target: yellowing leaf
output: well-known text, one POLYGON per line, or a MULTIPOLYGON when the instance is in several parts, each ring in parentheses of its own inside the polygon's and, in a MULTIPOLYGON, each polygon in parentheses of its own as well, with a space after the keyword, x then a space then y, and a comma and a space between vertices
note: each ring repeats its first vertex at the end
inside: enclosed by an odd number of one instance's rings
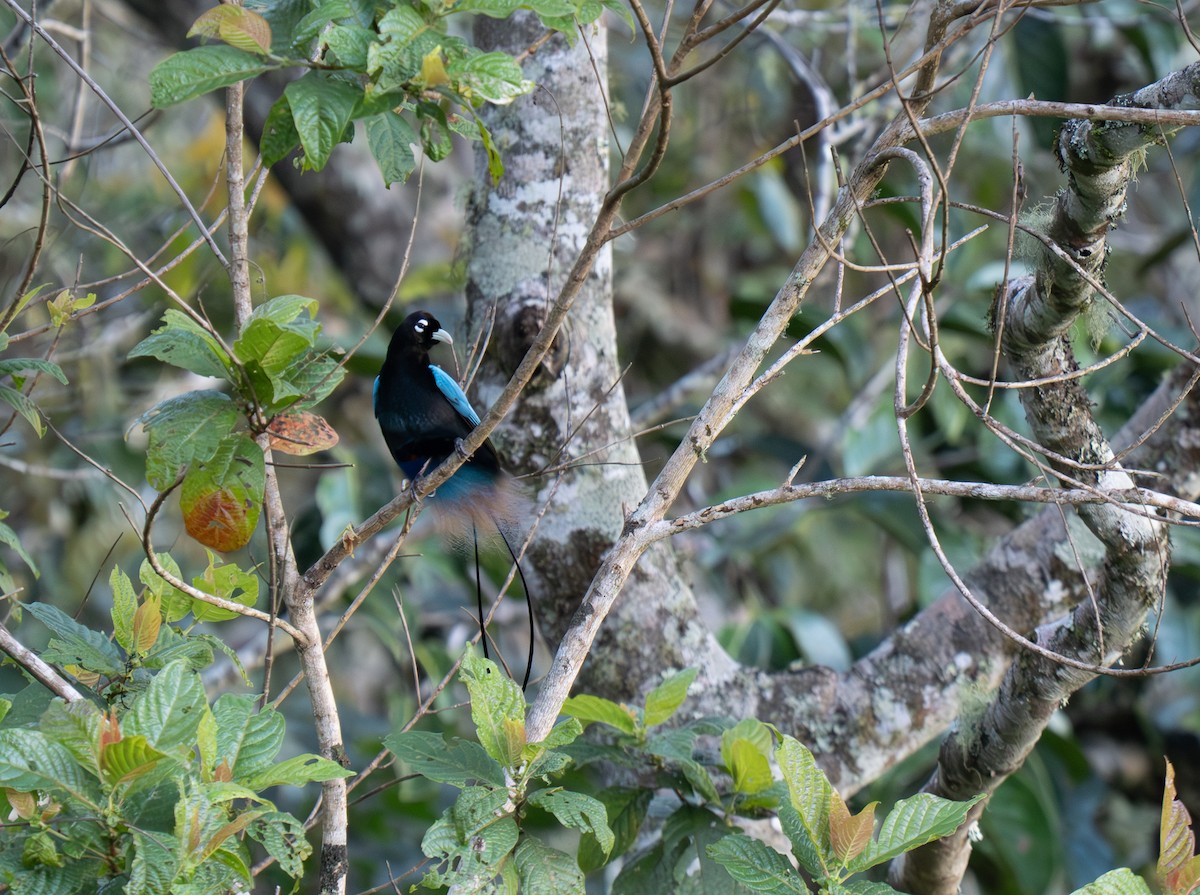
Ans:
POLYGON ((449 83, 449 79, 443 58, 441 46, 437 46, 423 57, 421 69, 421 79, 427 88, 434 88, 449 83))
POLYGON ((145 654, 153 647, 157 640, 162 621, 161 598, 155 593, 147 592, 142 603, 135 612, 133 624, 133 646, 137 653, 145 654))
POLYGON ((258 13, 240 6, 221 5, 205 11, 194 23, 187 36, 198 36, 215 38, 244 51, 265 54, 271 50, 271 31, 269 23, 258 13))

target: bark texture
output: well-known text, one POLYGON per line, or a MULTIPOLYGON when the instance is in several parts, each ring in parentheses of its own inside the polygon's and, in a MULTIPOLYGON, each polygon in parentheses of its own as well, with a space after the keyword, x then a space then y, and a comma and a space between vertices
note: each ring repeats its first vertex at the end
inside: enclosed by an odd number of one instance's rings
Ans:
MULTIPOLYGON (((1069 184, 1059 194, 1048 234, 1055 252, 1047 252, 1034 275, 1001 286, 993 316, 1003 350, 1021 381, 1063 376, 1078 370, 1067 333, 1092 300, 1103 272, 1107 232, 1123 212, 1134 163, 1130 156, 1162 137, 1141 127, 1117 123, 1097 126, 1075 120, 1064 125, 1056 147, 1069 184)), ((1146 616, 1163 591, 1170 558, 1168 527, 1159 514, 1142 507, 1105 503, 1078 507, 1078 515, 1102 549, 1102 558, 1091 578, 1091 600, 1080 601, 1070 615, 1036 631, 1035 641, 1059 656, 1106 667, 1117 661, 1139 636, 1146 616)), ((982 716, 956 730, 942 746, 938 767, 925 790, 955 800, 982 792, 991 793, 1022 765, 1061 703, 1095 676, 1092 672, 1028 651, 1021 651, 982 716)), ((1022 391, 1022 402, 1035 439, 1047 452, 1044 465, 1061 481, 1106 490, 1125 488, 1133 484, 1093 417, 1090 399, 1077 379, 1061 379, 1022 391)), ((899 889, 929 895, 953 895, 959 888, 972 849, 966 827, 954 834, 907 855, 893 865, 890 882, 899 889)), ((1117 102, 1133 104, 1180 102, 1194 105, 1200 66, 1193 66, 1117 102)), ((983 811, 983 802, 972 811, 975 817, 983 811)))
MULTIPOLYGON (((481 156, 469 215, 471 258, 467 269, 471 332, 489 337, 487 355, 476 385, 481 405, 490 405, 545 321, 547 311, 583 247, 609 185, 608 144, 609 125, 605 108, 606 32, 592 29, 572 47, 559 37, 545 43, 525 64, 525 74, 541 87, 507 107, 489 107, 483 114, 505 163, 505 175, 493 185, 481 156)), ((621 533, 627 511, 645 495, 647 484, 631 428, 621 377, 612 308, 611 251, 607 246, 599 254, 551 351, 511 416, 494 436, 514 472, 527 476, 538 507, 549 503, 528 553, 531 585, 544 634, 553 652, 577 611, 603 555, 621 533)), ((587 666, 585 688, 619 699, 631 698, 665 671, 691 664, 702 654, 713 672, 730 664, 703 623, 671 549, 665 544, 644 555, 603 632, 597 652, 604 660, 587 666)), ((534 17, 521 14, 505 22, 480 18, 475 37, 480 48, 519 53, 543 33, 534 17)))

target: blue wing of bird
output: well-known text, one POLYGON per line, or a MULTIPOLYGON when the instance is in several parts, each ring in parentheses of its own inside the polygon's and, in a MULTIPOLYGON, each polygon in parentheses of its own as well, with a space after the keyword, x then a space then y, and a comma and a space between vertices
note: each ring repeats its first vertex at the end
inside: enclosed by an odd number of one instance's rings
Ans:
POLYGON ((475 426, 479 425, 480 419, 462 389, 454 379, 437 365, 430 364, 430 367, 439 390, 459 414, 475 426))
POLYGON ((373 410, 377 419, 379 415, 379 396, 380 378, 377 376, 374 381, 372 398, 373 404, 373 410))

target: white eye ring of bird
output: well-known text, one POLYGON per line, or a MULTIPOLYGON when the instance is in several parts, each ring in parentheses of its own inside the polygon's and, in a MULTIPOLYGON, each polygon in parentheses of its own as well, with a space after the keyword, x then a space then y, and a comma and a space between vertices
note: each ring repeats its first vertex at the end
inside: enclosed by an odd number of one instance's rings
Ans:
POLYGON ((428 318, 421 318, 414 324, 414 330, 419 334, 423 334, 429 323, 428 318))

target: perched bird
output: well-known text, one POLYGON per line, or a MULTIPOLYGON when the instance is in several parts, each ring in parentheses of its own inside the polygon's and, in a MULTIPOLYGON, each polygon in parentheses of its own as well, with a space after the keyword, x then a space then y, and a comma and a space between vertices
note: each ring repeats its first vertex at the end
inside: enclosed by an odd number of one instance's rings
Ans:
MULTIPOLYGON (((458 449, 459 444, 479 423, 479 417, 455 379, 430 361, 429 353, 436 343, 454 344, 452 338, 429 312, 417 311, 409 315, 394 332, 384 362, 375 381, 373 397, 374 411, 390 453, 410 482, 437 467, 458 449)), ((517 532, 524 501, 512 477, 502 467, 491 441, 486 441, 431 497, 430 504, 444 523, 459 523, 463 537, 469 529, 474 550, 478 607, 484 655, 488 655, 479 567, 479 536, 499 535, 516 566, 528 602, 530 647, 523 686, 527 686, 532 665, 534 628, 532 599, 510 538, 517 532)))

